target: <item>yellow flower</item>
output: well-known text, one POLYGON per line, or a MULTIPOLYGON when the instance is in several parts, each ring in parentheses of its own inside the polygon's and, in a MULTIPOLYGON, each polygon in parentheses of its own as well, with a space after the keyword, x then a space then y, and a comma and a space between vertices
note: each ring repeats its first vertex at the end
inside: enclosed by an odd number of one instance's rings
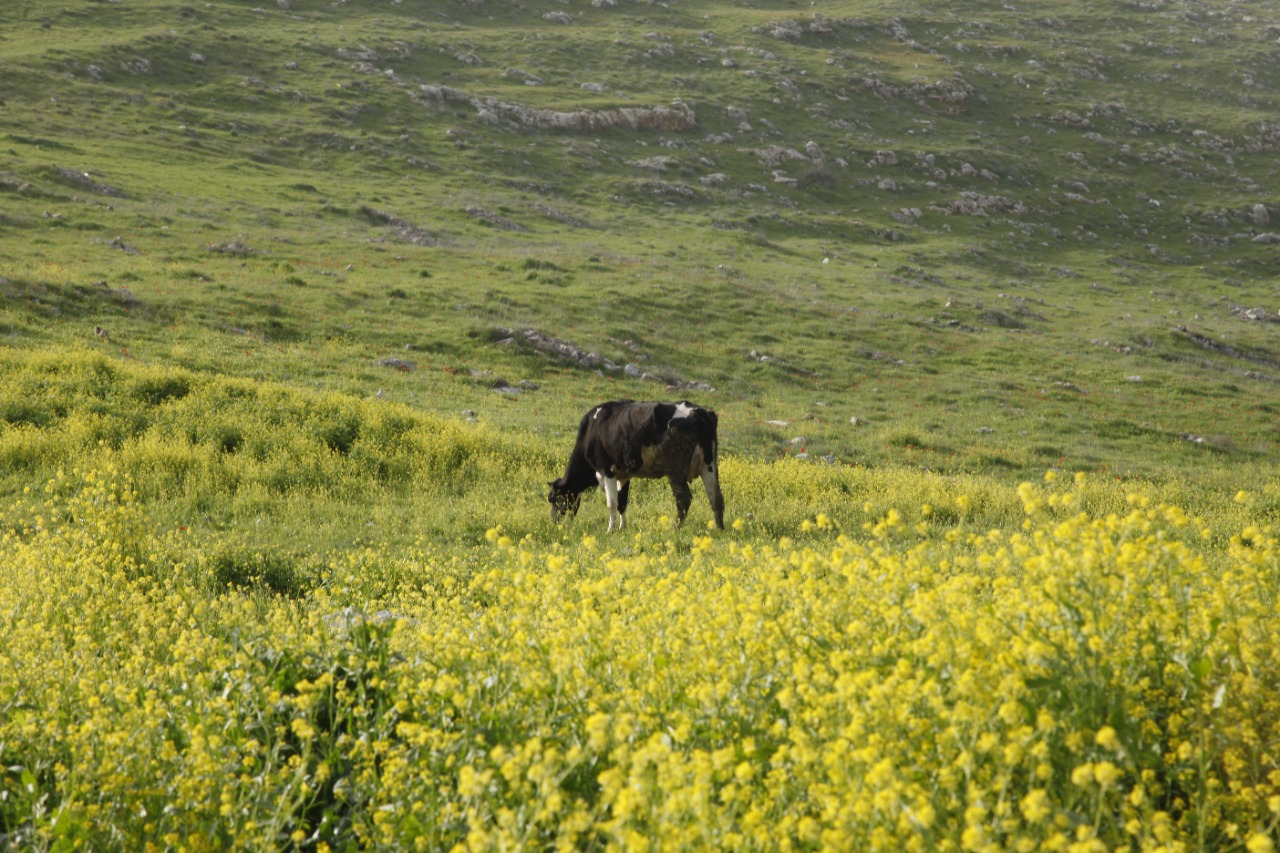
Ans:
POLYGON ((1246 850, 1250 853, 1272 853, 1275 849, 1275 845, 1269 837, 1261 833, 1255 833, 1248 838, 1246 842, 1246 850))
POLYGON ((492 771, 488 770, 479 773, 471 764, 464 766, 459 770, 457 788, 460 795, 467 798, 479 797, 484 794, 492 777, 492 771))
POLYGON ((1093 768, 1093 776, 1096 781, 1104 787, 1109 787, 1119 780, 1123 775, 1122 771, 1110 761, 1103 761, 1095 764, 1093 768))
POLYGON ((1029 823, 1038 823, 1047 817, 1051 812, 1049 797, 1044 789, 1034 789, 1019 802, 1019 807, 1023 815, 1029 823))

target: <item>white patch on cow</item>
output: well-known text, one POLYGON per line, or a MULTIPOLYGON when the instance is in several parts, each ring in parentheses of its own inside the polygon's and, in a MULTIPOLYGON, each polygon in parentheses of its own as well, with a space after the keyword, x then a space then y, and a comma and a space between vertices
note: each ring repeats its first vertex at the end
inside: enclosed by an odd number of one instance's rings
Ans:
POLYGON ((592 414, 592 420, 596 420, 599 416, 602 411, 602 407, 597 407, 592 414))
POLYGON ((681 402, 676 405, 676 411, 671 420, 677 420, 691 416, 697 407, 687 403, 688 402, 681 402))

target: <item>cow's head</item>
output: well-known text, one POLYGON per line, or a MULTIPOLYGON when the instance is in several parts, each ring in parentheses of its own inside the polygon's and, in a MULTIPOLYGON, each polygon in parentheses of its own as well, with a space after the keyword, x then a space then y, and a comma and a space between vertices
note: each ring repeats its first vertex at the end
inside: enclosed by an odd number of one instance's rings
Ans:
POLYGON ((553 521, 558 521, 562 516, 567 515, 571 517, 575 515, 579 508, 581 499, 581 493, 568 488, 564 478, 550 482, 549 501, 551 505, 551 516, 553 521))

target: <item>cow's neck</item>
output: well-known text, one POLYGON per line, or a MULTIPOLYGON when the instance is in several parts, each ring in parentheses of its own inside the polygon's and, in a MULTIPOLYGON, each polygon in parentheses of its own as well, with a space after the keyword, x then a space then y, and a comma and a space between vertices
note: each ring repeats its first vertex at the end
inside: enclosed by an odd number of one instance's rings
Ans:
POLYGON ((587 461, 584 454, 575 452, 569 460, 564 477, 565 488, 576 493, 580 493, 599 485, 595 470, 587 461))

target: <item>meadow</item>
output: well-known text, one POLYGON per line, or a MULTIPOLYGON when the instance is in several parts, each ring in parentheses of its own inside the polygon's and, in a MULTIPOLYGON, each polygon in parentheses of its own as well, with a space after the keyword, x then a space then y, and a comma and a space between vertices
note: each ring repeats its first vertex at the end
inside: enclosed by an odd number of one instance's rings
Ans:
POLYGON ((555 463, 557 441, 430 417, 404 406, 129 364, 94 355, 20 358, 7 354, 11 409, 41 384, 48 411, 4 432, 3 460, 35 481, 3 514, 0 667, 0 833, 16 849, 497 849, 1270 850, 1280 818, 1279 717, 1275 625, 1278 481, 1232 495, 1055 471, 1015 486, 984 476, 727 457, 722 465, 732 523, 719 535, 701 501, 678 531, 659 484, 638 491, 629 532, 605 536, 598 501, 564 527, 552 525, 537 474, 555 463))
POLYGON ((1280 347, 1276 342, 1280 20, 1259 0, 1056 3, 682 0, 506 4, 490 0, 211 0, 192 4, 12 0, 0 7, 0 848, 27 850, 1054 850, 1273 851, 1280 840, 1280 691, 1275 614, 1280 575, 1280 347), (701 494, 681 529, 665 483, 637 482, 625 534, 607 535, 603 499, 588 494, 577 518, 553 525, 546 497, 586 407, 613 398, 686 398, 718 410, 728 530, 715 531, 701 494))

